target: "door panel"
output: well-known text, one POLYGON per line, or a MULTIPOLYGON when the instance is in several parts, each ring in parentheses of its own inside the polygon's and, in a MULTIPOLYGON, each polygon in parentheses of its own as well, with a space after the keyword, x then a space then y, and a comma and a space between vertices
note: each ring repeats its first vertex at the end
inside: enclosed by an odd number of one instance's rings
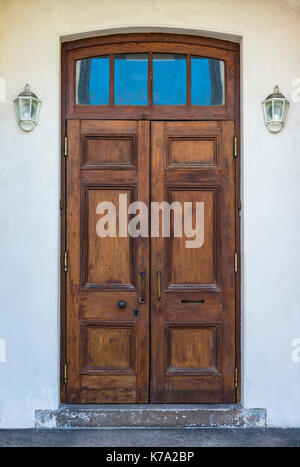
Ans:
POLYGON ((170 238, 151 238, 151 274, 153 295, 151 317, 151 403, 230 403, 235 402, 234 377, 235 359, 235 280, 234 265, 235 243, 235 175, 232 147, 234 132, 234 122, 152 122, 151 133, 151 184, 152 202, 173 201, 192 203, 192 219, 195 227, 196 202, 203 203, 203 236, 197 248, 187 248, 187 241, 191 240, 189 231, 181 237, 175 237, 174 215, 170 238), (159 300, 159 281, 160 277, 162 282, 161 300, 159 300))
POLYGON ((125 187, 117 186, 98 187, 92 186, 84 187, 84 196, 83 217, 84 227, 86 234, 82 243, 85 267, 82 272, 83 278, 82 287, 107 288, 116 287, 134 287, 133 282, 134 274, 132 269, 136 269, 136 263, 137 259, 136 254, 136 241, 132 241, 131 237, 119 237, 121 236, 99 238, 95 233, 100 215, 97 212, 97 207, 99 203, 105 203, 109 202, 113 203, 116 208, 116 213, 119 213, 119 195, 127 195, 127 207, 134 199, 134 187, 125 187))
MULTIPOLYGON (((168 240, 166 256, 168 278, 167 289, 177 289, 188 286, 197 288, 209 285, 216 286, 216 253, 215 249, 216 237, 216 203, 217 191, 213 188, 209 189, 205 188, 201 189, 193 188, 187 186, 186 188, 176 187, 168 188, 169 199, 169 203, 180 202, 182 207, 186 203, 192 203, 194 207, 196 203, 203 202, 205 207, 206 214, 204 226, 204 233, 205 243, 200 248, 186 248, 187 237, 178 237, 173 236, 168 240), (189 267, 196 263, 199 267, 189 267)), ((195 214, 192 222, 195 224, 195 214)))
POLYGON ((146 274, 145 288, 147 299, 149 295, 149 238, 132 238, 120 235, 119 216, 119 194, 127 195, 127 203, 137 200, 149 203, 149 122, 105 121, 68 121, 69 154, 67 160, 67 227, 66 240, 69 262, 66 278, 67 338, 67 355, 68 371, 67 402, 80 403, 148 403, 149 329, 148 303, 136 303, 141 294, 141 270, 146 274), (99 203, 114 203, 116 210, 117 229, 115 237, 99 237, 97 228, 100 217, 99 203), (122 309, 117 305, 120 299, 128 304, 122 309))

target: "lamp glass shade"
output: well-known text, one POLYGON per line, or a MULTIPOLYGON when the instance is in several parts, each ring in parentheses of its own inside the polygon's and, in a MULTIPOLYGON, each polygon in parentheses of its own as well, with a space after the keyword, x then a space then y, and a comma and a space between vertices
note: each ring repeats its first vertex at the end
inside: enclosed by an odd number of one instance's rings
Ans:
POLYGON ((271 122, 273 117, 273 108, 272 101, 268 101, 270 102, 266 102, 265 105, 264 109, 265 111, 265 119, 267 123, 271 122))
POLYGON ((21 118, 20 111, 19 99, 15 99, 14 103, 15 105, 15 109, 18 122, 20 122, 21 118))
POLYGON ((40 106, 38 101, 35 99, 32 100, 31 116, 32 120, 33 120, 37 123, 38 118, 39 106, 40 106))
POLYGON ((38 121, 39 113, 41 102, 36 95, 31 92, 28 84, 27 86, 26 84, 25 91, 20 94, 14 101, 15 105, 17 119, 21 129, 27 132, 32 131, 38 121))
POLYGON ((265 124, 271 133, 276 133, 280 131, 283 127, 286 121, 289 104, 288 100, 279 92, 278 86, 275 86, 274 93, 268 96, 265 101, 262 102, 263 107, 265 124))
POLYGON ((282 122, 283 111, 283 107, 284 103, 281 101, 273 101, 273 120, 277 122, 282 122))
POLYGON ((24 98, 20 99, 20 110, 21 120, 30 120, 31 118, 31 99, 29 98, 24 98))
POLYGON ((289 102, 286 100, 285 99, 283 110, 283 121, 285 124, 286 120, 289 107, 289 102))

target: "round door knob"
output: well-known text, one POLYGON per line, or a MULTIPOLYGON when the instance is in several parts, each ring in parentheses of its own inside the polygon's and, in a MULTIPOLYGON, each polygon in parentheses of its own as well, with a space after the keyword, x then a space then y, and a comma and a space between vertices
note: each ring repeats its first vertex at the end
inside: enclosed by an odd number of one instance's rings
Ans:
POLYGON ((127 303, 125 301, 121 300, 118 302, 118 307, 121 309, 125 309, 127 305, 127 303))

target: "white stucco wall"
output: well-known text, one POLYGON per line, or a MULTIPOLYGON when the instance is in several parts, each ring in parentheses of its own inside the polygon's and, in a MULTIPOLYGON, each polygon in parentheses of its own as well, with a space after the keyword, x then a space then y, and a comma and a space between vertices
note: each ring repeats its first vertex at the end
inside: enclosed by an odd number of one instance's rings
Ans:
POLYGON ((34 409, 57 408, 59 403, 59 196, 60 160, 59 149, 60 113, 60 40, 117 31, 180 31, 234 39, 242 42, 242 48, 243 212, 243 402, 246 407, 267 407, 269 425, 300 426, 300 364, 292 361, 292 340, 300 335, 300 241, 300 104, 292 101, 292 80, 300 76, 300 0, 25 0, 0 0, 0 89, 7 88, 0 95, 0 191, 1 208, 0 267, 0 339, 6 343, 6 362, 0 360, 0 427, 30 427, 34 425, 34 409), (291 101, 287 125, 282 133, 272 136, 264 127, 260 102, 270 92, 276 82, 291 101), (31 134, 24 134, 17 126, 12 101, 27 81, 43 101, 39 125, 31 134))

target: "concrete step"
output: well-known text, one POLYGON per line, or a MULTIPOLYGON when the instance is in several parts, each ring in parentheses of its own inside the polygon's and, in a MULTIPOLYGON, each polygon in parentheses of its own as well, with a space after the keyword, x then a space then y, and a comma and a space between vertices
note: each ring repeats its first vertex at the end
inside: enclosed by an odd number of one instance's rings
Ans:
POLYGON ((239 405, 177 405, 173 404, 121 405, 115 405, 63 405, 57 410, 36 410, 36 428, 109 428, 124 427, 129 428, 148 427, 266 427, 266 409, 246 409, 239 405))

